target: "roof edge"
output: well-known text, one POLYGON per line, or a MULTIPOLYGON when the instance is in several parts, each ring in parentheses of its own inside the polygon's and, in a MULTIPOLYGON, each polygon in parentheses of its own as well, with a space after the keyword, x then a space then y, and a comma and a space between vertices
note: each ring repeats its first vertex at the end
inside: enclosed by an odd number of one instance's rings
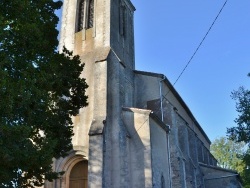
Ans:
POLYGON ((175 89, 171 83, 164 74, 162 74, 150 72, 135 70, 134 71, 135 74, 139 74, 147 76, 157 77, 163 79, 163 80, 167 86, 168 86, 170 90, 180 103, 188 114, 192 120, 197 126, 198 128, 201 132, 205 138, 208 142, 210 145, 211 143, 211 142, 207 135, 201 126, 196 119, 187 105, 176 90, 175 89))
POLYGON ((238 172, 234 170, 228 169, 223 168, 218 166, 213 166, 209 165, 199 162, 199 165, 203 167, 210 168, 218 170, 227 172, 235 174, 238 174, 238 172))

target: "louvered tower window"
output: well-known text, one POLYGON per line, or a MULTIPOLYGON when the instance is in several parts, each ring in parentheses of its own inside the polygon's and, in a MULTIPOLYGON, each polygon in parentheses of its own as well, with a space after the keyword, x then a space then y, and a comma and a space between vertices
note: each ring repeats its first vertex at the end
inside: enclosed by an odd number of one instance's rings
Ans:
POLYGON ((78 6, 77 15, 77 19, 76 32, 78 32, 82 30, 84 25, 83 26, 84 22, 84 17, 85 7, 84 9, 85 4, 85 0, 80 0, 78 6))
POLYGON ((78 32, 84 29, 88 29, 93 27, 94 13, 94 0, 79 0, 78 2, 77 13, 77 17, 76 22, 77 20, 76 27, 76 32, 78 32))
POLYGON ((94 11, 94 0, 89 0, 88 13, 87 25, 87 29, 90 28, 94 27, 93 26, 94 11))

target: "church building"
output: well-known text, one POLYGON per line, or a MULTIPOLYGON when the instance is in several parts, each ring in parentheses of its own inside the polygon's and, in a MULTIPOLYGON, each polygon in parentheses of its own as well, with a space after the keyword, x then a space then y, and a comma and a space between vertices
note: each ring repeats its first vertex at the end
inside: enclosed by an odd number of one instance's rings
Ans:
POLYGON ((135 70, 134 35, 134 14, 135 8, 130 0, 64 0, 59 50, 64 46, 73 51, 75 55, 79 55, 85 67, 81 76, 85 78, 89 87, 86 93, 89 97, 88 106, 79 110, 79 115, 72 117, 74 125, 74 135, 72 139, 73 149, 66 158, 61 158, 54 161, 53 167, 56 172, 64 171, 65 173, 57 180, 45 183, 45 188, 162 188, 236 188, 241 187, 238 174, 234 171, 223 169, 217 166, 217 162, 210 152, 210 140, 185 103, 166 77, 162 74, 135 70))

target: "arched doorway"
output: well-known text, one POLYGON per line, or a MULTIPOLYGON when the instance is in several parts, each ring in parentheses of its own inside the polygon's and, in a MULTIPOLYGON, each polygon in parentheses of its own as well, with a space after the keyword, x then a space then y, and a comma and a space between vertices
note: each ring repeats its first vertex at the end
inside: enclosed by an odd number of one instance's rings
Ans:
POLYGON ((87 188, 88 180, 88 161, 87 163, 86 159, 75 164, 70 173, 70 177, 69 188, 87 188))

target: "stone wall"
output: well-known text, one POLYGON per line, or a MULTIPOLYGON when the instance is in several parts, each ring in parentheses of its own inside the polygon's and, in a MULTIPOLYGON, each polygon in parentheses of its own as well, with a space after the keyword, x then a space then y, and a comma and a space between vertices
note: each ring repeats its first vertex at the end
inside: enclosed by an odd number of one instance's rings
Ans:
MULTIPOLYGON (((182 117, 169 101, 164 100, 162 104, 163 116, 163 123, 170 125, 170 149, 171 157, 170 159, 171 163, 172 177, 172 181, 173 187, 187 187, 189 188, 204 187, 203 180, 203 174, 199 166, 199 163, 203 163, 209 165, 216 165, 216 161, 209 151, 204 145, 202 141, 198 138, 196 133, 190 127, 183 117, 182 117)), ((158 109, 160 109, 160 99, 155 99, 157 100, 148 101, 148 109, 150 109, 160 118, 162 114, 158 109)))
POLYGON ((204 183, 206 188, 242 188, 241 181, 239 176, 236 171, 224 169, 219 167, 209 166, 211 165, 200 164, 202 171, 204 174, 204 183))
POLYGON ((178 94, 169 88, 164 81, 162 75, 151 73, 136 71, 135 79, 136 87, 136 96, 141 96, 136 99, 136 105, 141 108, 149 109, 165 124, 170 126, 169 141, 169 145, 170 157, 169 162, 171 166, 170 174, 172 187, 194 188, 198 187, 203 188, 204 184, 203 174, 199 165, 200 162, 209 165, 215 165, 216 167, 217 162, 209 151, 210 141, 196 120, 192 120, 193 117, 186 105, 181 100, 178 94), (167 96, 160 96, 162 95, 167 93, 167 96))

